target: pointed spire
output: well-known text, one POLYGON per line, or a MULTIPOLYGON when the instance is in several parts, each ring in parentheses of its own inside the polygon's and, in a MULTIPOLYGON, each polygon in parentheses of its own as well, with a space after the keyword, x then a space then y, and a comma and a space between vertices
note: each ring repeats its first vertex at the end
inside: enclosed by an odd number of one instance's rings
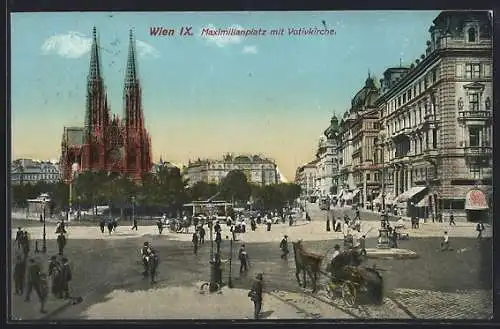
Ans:
POLYGON ((97 35, 96 28, 94 25, 92 35, 93 33, 93 39, 91 49, 90 68, 88 77, 89 81, 93 80, 97 80, 101 78, 101 63, 99 53, 99 45, 97 35))
POLYGON ((130 30, 129 37, 129 46, 127 63, 125 81, 125 87, 128 87, 138 82, 137 62, 136 49, 135 41, 132 30, 130 30))

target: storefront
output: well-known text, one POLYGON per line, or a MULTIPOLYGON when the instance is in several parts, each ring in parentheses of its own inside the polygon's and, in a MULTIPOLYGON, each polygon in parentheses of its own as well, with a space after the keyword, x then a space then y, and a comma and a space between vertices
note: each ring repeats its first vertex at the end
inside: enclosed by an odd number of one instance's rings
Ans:
POLYGON ((466 213, 467 221, 476 222, 490 222, 490 214, 488 202, 485 192, 478 188, 474 188, 467 193, 465 199, 465 209, 466 213))

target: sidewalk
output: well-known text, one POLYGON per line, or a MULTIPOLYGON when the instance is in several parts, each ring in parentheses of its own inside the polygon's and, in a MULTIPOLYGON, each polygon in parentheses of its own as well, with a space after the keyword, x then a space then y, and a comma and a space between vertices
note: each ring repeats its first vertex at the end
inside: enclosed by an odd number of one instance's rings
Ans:
MULTIPOLYGON (((121 290, 116 290, 105 297, 105 302, 92 305, 81 315, 87 319, 107 319, 198 319, 253 319, 253 304, 248 296, 248 291, 243 289, 230 289, 224 286, 220 292, 212 293, 202 293, 199 288, 203 282, 199 282, 190 287, 165 287, 143 291, 128 292, 121 290), (123 312, 126 308, 130 312, 123 312)), ((296 308, 269 294, 265 293, 263 299, 262 316, 266 319, 296 319, 307 318, 304 314, 298 312, 296 308)))
MULTIPOLYGON (((284 235, 288 235, 290 241, 295 241, 301 239, 305 241, 316 241, 336 239, 343 239, 343 232, 326 232, 326 221, 322 219, 309 222, 299 221, 292 226, 285 224, 273 224, 269 233, 264 225, 258 225, 255 232, 251 231, 249 225, 246 233, 237 234, 237 239, 241 242, 251 243, 280 242, 284 235)), ((119 226, 116 231, 110 235, 108 233, 102 234, 97 227, 69 225, 68 230, 68 239, 90 239, 94 240, 104 239, 109 240, 135 238, 146 236, 159 236, 157 226, 142 226, 136 231, 127 226, 119 226)), ((458 222, 456 226, 451 226, 447 223, 430 223, 420 224, 420 228, 412 229, 409 221, 405 221, 405 230, 411 238, 420 237, 442 237, 445 230, 451 237, 463 237, 476 238, 475 223, 458 222)), ((365 234, 367 238, 378 237, 378 230, 381 224, 377 221, 361 221, 361 233, 353 231, 353 235, 365 234)), ((193 228, 191 226, 189 234, 164 231, 162 236, 167 239, 190 242, 192 238, 193 228)), ((43 227, 28 227, 32 239, 42 240, 43 235, 43 227)), ((225 241, 233 236, 228 225, 222 223, 222 237, 225 241)), ((55 228, 50 227, 46 229, 47 239, 52 240, 56 239, 55 228)), ((485 225, 484 237, 491 237, 493 233, 491 225, 485 225)), ((12 238, 15 239, 16 229, 12 229, 12 238)), ((207 240, 210 238, 207 229, 207 240)))

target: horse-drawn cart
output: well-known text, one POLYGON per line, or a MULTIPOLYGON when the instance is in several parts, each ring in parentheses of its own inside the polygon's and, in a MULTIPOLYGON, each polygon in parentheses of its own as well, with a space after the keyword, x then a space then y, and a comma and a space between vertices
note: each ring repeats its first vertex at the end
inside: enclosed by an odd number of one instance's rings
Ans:
POLYGON ((313 287, 313 293, 317 291, 317 282, 320 274, 329 278, 326 287, 326 292, 331 299, 335 298, 340 294, 345 304, 350 307, 358 305, 361 295, 369 295, 377 303, 381 303, 383 299, 383 280, 381 276, 375 269, 361 266, 361 256, 354 248, 343 252, 335 258, 334 262, 329 262, 327 269, 327 273, 321 270, 321 264, 325 256, 305 251, 301 241, 293 242, 296 267, 296 277, 298 282, 302 287, 306 288, 306 274, 311 278, 313 287), (303 272, 303 284, 301 285, 299 274, 303 272))

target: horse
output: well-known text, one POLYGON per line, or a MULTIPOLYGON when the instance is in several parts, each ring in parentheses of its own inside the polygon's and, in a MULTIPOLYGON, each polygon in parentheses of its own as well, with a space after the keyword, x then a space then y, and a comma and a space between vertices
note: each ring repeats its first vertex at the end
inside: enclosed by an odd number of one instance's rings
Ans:
POLYGON ((150 255, 151 256, 147 256, 143 259, 145 259, 144 266, 144 270, 143 275, 145 279, 149 276, 151 284, 155 283, 156 273, 157 275, 157 269, 159 261, 158 255, 155 252, 150 255))
POLYGON ((298 284, 306 289, 306 274, 308 274, 311 279, 313 288, 312 292, 315 293, 317 290, 317 283, 319 275, 321 262, 323 258, 323 256, 306 252, 303 250, 302 239, 296 242, 292 242, 293 249, 296 266, 296 273, 295 273, 298 284), (300 272, 304 273, 303 274, 303 285, 301 285, 300 278, 300 272))

